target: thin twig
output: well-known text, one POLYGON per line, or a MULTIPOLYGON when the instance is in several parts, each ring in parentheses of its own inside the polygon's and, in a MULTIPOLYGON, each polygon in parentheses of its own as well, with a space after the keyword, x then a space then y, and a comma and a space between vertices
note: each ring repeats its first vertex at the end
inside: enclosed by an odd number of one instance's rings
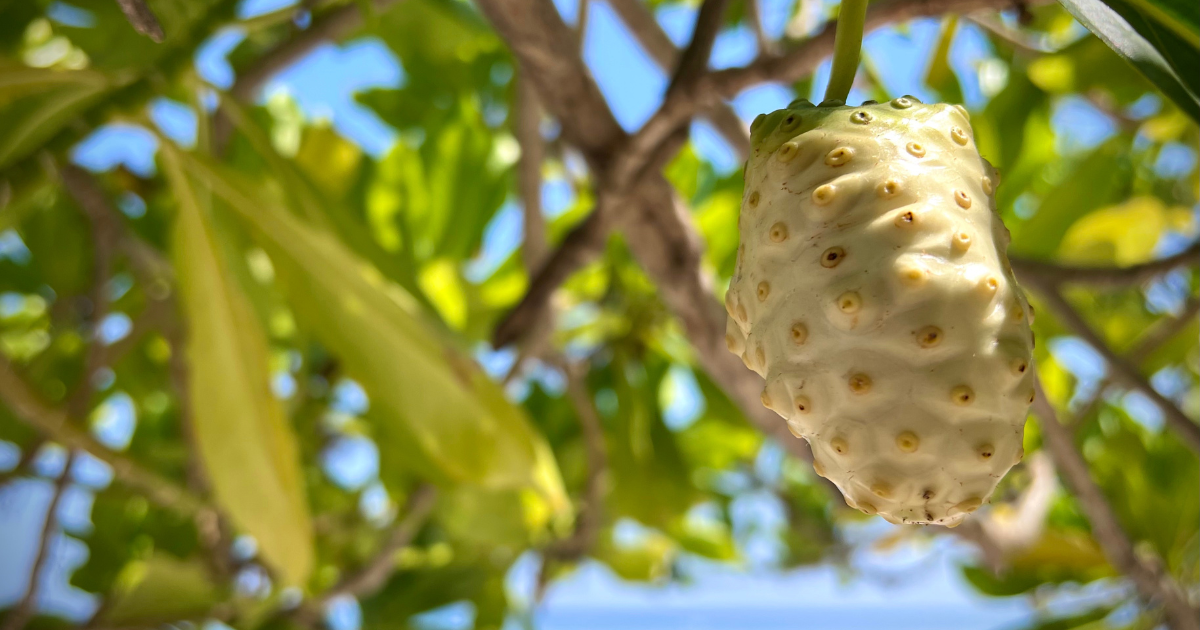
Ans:
POLYGON ((11 481, 26 474, 47 441, 44 437, 38 436, 23 448, 20 458, 13 468, 0 474, 0 489, 11 481))
MULTIPOLYGON (((606 0, 641 45, 660 68, 669 71, 677 66, 681 52, 671 40, 644 3, 639 0, 606 0)), ((728 104, 721 102, 702 113, 741 159, 748 157, 750 145, 747 127, 728 104)))
POLYGON ((1079 313, 1063 298, 1058 285, 1042 276, 1025 276, 1025 284, 1035 289, 1042 297, 1049 308, 1069 330, 1080 337, 1104 358, 1112 375, 1117 379, 1146 396, 1160 408, 1168 425, 1175 431, 1182 441, 1195 451, 1200 452, 1200 425, 1189 418, 1173 403, 1155 389, 1133 363, 1119 355, 1087 324, 1079 313))
POLYGON ((544 142, 540 132, 541 110, 538 103, 536 90, 526 77, 518 75, 516 81, 516 108, 514 124, 514 132, 521 149, 521 156, 517 168, 518 190, 523 208, 523 258, 527 268, 535 270, 543 263, 546 252, 546 228, 541 202, 542 168, 545 152, 544 142))
POLYGON ((682 89, 704 74, 708 65, 714 43, 723 23, 723 17, 729 0, 704 0, 699 9, 689 45, 683 52, 677 65, 668 91, 668 95, 682 89))
POLYGON ((146 495, 150 501, 178 514, 189 516, 208 508, 203 501, 173 482, 106 448, 89 435, 68 423, 66 413, 48 406, 25 384, 7 358, 0 354, 0 397, 14 414, 46 437, 67 447, 84 451, 109 465, 113 470, 114 477, 123 484, 146 495))
POLYGON ((25 592, 3 624, 2 630, 22 630, 35 613, 38 598, 58 522, 57 514, 61 500, 69 484, 71 473, 71 468, 75 458, 75 451, 69 451, 65 460, 63 470, 55 483, 41 532, 40 543, 30 573, 29 582, 25 592))
POLYGON ((1066 483, 1076 497, 1080 507, 1091 523, 1093 535, 1114 567, 1132 580, 1140 595, 1149 602, 1155 602, 1162 606, 1172 630, 1198 630, 1200 613, 1191 607, 1179 586, 1159 565, 1143 561, 1136 552, 1134 544, 1122 527, 1102 491, 1091 477, 1087 464, 1075 446, 1070 433, 1059 421, 1038 380, 1033 412, 1039 417, 1044 442, 1066 483))
MULTIPOLYGON (((308 29, 295 32, 291 38, 258 58, 254 65, 241 72, 229 90, 230 94, 239 101, 248 102, 255 98, 264 85, 273 77, 299 60, 323 43, 340 39, 361 27, 364 19, 358 2, 351 2, 322 14, 308 29)), ((211 144, 213 153, 219 155, 223 153, 233 130, 231 120, 219 109, 211 124, 211 144)), ((374 0, 375 11, 382 11, 399 0, 374 0)))
POLYGON ((163 43, 165 36, 162 27, 153 11, 145 4, 144 0, 116 0, 128 20, 135 30, 157 43, 163 43))
POLYGON ((609 468, 607 447, 600 417, 586 382, 587 364, 570 365, 564 360, 558 360, 560 367, 566 375, 567 393, 579 421, 584 444, 587 469, 583 500, 572 536, 557 542, 545 550, 545 556, 560 561, 574 561, 588 553, 593 547, 602 526, 604 517, 603 506, 607 489, 606 482, 609 468))
MULTIPOLYGON (((1132 349, 1125 353, 1126 360, 1138 367, 1156 350, 1171 340, 1188 326, 1200 312, 1200 299, 1192 297, 1188 301, 1179 317, 1164 318, 1151 327, 1137 339, 1132 349)), ((1105 376, 1097 383, 1093 394, 1073 415, 1073 421, 1069 426, 1074 431, 1088 421, 1094 411, 1104 399, 1105 391, 1112 382, 1111 377, 1105 376)))
POLYGON ((772 55, 776 54, 776 48, 773 41, 769 37, 764 28, 761 13, 761 8, 759 0, 745 0, 745 16, 755 37, 759 55, 772 55))
POLYGON ((1173 270, 1185 266, 1194 266, 1200 264, 1200 243, 1195 243, 1181 253, 1142 264, 1125 267, 1088 267, 1066 266, 1018 258, 1011 259, 1012 267, 1022 282, 1034 277, 1044 284, 1060 285, 1065 283, 1084 284, 1095 286, 1125 286, 1139 284, 1173 270))
POLYGON ((403 517, 392 526, 382 547, 368 563, 358 571, 348 576, 312 601, 296 610, 292 617, 295 622, 303 626, 309 626, 323 614, 324 609, 333 599, 347 595, 362 599, 372 596, 385 586, 397 568, 396 553, 411 544, 431 514, 436 503, 438 492, 431 484, 421 484, 410 494, 403 511, 403 517))

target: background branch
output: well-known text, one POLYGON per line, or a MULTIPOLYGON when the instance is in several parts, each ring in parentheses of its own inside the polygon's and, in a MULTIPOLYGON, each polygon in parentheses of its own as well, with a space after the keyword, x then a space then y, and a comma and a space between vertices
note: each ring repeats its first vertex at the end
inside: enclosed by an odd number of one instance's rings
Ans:
POLYGON ((113 470, 114 477, 125 485, 146 495, 149 500, 171 511, 188 517, 208 508, 203 501, 178 485, 141 466, 132 460, 109 450, 89 435, 68 423, 65 412, 46 406, 22 380, 6 357, 0 354, 0 396, 17 417, 27 423, 46 437, 70 449, 78 449, 86 452, 109 465, 113 470))
POLYGON ((1113 377, 1146 396, 1160 408, 1168 425, 1175 431, 1182 441, 1195 451, 1200 452, 1200 425, 1186 416, 1177 406, 1157 391, 1129 360, 1119 355, 1102 339, 1092 329, 1062 295, 1057 284, 1047 281, 1043 276, 1026 276, 1026 284, 1034 288, 1042 297, 1048 307, 1064 325, 1096 350, 1105 360, 1113 377))
POLYGON ((1078 500, 1080 507, 1091 523, 1093 535, 1114 567, 1132 580, 1139 593, 1145 600, 1162 605, 1172 630, 1195 630, 1200 627, 1200 612, 1192 608, 1178 585, 1162 570, 1161 566, 1144 561, 1137 554, 1133 543, 1121 526, 1114 512, 1097 484, 1092 480, 1087 464, 1075 446, 1070 433, 1058 420, 1056 412, 1046 396, 1039 379, 1035 384, 1037 389, 1033 410, 1040 420, 1045 446, 1053 458, 1066 483, 1078 500))
POLYGON ((74 451, 68 451, 62 471, 54 485, 50 501, 41 531, 40 541, 30 573, 28 585, 24 594, 8 615, 1 630, 21 630, 36 612, 37 601, 58 522, 57 514, 61 500, 70 481, 71 470, 75 457, 74 451))
POLYGON ((436 503, 438 492, 432 485, 423 483, 413 490, 404 507, 403 516, 391 529, 385 542, 373 559, 359 571, 347 577, 320 597, 316 603, 322 606, 334 598, 345 595, 351 595, 361 598, 369 597, 379 591, 396 570, 396 553, 411 543, 431 514, 436 503))
POLYGON ((116 0, 122 11, 135 30, 157 43, 163 42, 165 37, 164 32, 156 16, 143 0, 116 0))
POLYGON ((1200 243, 1195 243, 1181 253, 1142 264, 1125 267, 1088 267, 1066 266, 1018 258, 1011 258, 1012 267, 1022 281, 1032 279, 1044 285, 1060 285, 1066 283, 1087 284, 1093 286, 1121 286, 1139 284, 1180 267, 1200 264, 1200 243))

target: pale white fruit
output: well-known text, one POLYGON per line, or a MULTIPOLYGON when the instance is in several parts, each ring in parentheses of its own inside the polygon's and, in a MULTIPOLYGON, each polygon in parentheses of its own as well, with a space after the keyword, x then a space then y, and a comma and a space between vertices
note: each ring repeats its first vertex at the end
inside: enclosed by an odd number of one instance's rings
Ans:
POLYGON ((785 419, 793 433, 811 442, 815 470, 838 486, 851 506, 898 523, 935 523, 954 527, 988 499, 1000 478, 1021 459, 1024 422, 1033 395, 1031 311, 1005 257, 1010 235, 993 210, 997 171, 979 155, 964 108, 943 104, 925 105, 907 96, 879 105, 815 107, 803 100, 758 119, 752 127, 753 150, 746 167, 737 268, 726 298, 728 348, 766 380, 762 402, 785 419))

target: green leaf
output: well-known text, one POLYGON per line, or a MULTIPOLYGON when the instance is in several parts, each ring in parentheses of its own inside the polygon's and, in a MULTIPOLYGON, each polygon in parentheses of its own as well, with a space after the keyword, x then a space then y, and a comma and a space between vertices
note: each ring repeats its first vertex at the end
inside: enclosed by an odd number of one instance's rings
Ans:
POLYGON ((534 487, 558 510, 565 504, 557 468, 548 448, 518 408, 508 402, 500 389, 472 362, 450 347, 422 319, 412 297, 387 282, 327 232, 316 231, 256 192, 254 185, 234 173, 179 153, 198 180, 204 182, 247 225, 270 255, 298 318, 344 362, 347 373, 363 385, 372 402, 370 412, 385 465, 409 469, 443 482, 468 482, 496 488, 534 487))
POLYGON ((9 63, 0 64, 0 170, 25 157, 69 123, 84 109, 110 88, 110 81, 105 75, 92 71, 64 71, 30 68, 9 63))
POLYGON ((951 15, 944 19, 941 32, 936 46, 931 57, 925 76, 925 84, 938 92, 943 102, 959 103, 963 101, 962 91, 957 78, 950 64, 950 51, 957 28, 957 16, 951 15))
POLYGON ((173 237, 181 297, 188 324, 189 389, 193 428, 199 455, 210 478, 217 501, 238 527, 255 537, 265 561, 277 569, 284 584, 303 586, 313 566, 313 535, 296 444, 280 403, 270 391, 267 339, 223 258, 213 225, 183 169, 181 156, 169 145, 162 153, 165 170, 180 206, 173 237))
POLYGON ((1136 67, 1170 99, 1194 120, 1200 122, 1200 48, 1168 25, 1172 21, 1160 22, 1147 12, 1146 8, 1162 6, 1149 0, 1132 5, 1120 0, 1108 0, 1107 4, 1099 0, 1060 0, 1063 6, 1080 22, 1122 57, 1136 67))
POLYGON ((1146 262, 1152 259, 1155 248, 1168 225, 1172 214, 1190 215, 1190 211, 1183 207, 1168 209, 1158 197, 1138 196, 1118 205, 1098 210, 1079 219, 1064 233, 1057 257, 1065 262, 1080 264, 1114 264, 1118 266, 1127 266, 1146 262))
POLYGON ((1128 139, 1118 136, 1094 150, 1071 171, 1063 176, 1061 182, 1043 197, 1035 214, 1027 221, 1013 226, 1012 253, 1033 258, 1047 258, 1055 252, 1070 226, 1079 218, 1114 201, 1125 191, 1131 175, 1126 154, 1128 139))
POLYGON ((118 578, 111 605, 103 614, 103 620, 107 625, 122 626, 148 626, 177 621, 203 618, 226 597, 226 593, 212 579, 202 561, 197 559, 181 560, 162 554, 155 554, 145 561, 134 561, 125 566, 118 578))

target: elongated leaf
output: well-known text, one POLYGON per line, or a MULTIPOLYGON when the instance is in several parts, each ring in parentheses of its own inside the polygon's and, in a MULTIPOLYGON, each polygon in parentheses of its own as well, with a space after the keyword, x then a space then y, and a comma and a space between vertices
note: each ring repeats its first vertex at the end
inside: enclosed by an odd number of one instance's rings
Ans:
POLYGON ((1106 4, 1100 0, 1060 0, 1063 5, 1075 18, 1120 55, 1132 64, 1194 120, 1200 121, 1200 88, 1196 85, 1200 78, 1200 53, 1176 32, 1118 0, 1106 4))
POLYGON ((3 64, 0 68, 0 169, 7 167, 30 153, 64 127, 84 108, 105 92, 110 86, 109 80, 102 74, 91 71, 58 71, 3 64))
POLYGON ((184 561, 159 553, 144 561, 135 561, 126 566, 118 578, 117 592, 112 595, 113 603, 104 613, 103 618, 106 623, 118 626, 147 626, 182 620, 202 618, 227 596, 213 580, 202 563, 196 560, 184 561))
POLYGON ((563 506, 561 482, 549 449, 518 408, 507 402, 499 388, 473 363, 446 346, 414 313, 419 311, 413 299, 396 286, 388 284, 329 233, 317 231, 259 195, 250 181, 192 156, 187 167, 240 217, 268 251, 298 316, 309 325, 318 338, 342 359, 349 375, 362 384, 371 399, 371 413, 385 458, 398 465, 442 481, 474 483, 494 487, 536 487, 557 509, 563 506))
POLYGON ((280 403, 270 391, 267 341, 245 298, 221 258, 212 224, 182 168, 178 154, 169 148, 163 151, 165 170, 180 204, 174 235, 182 301, 188 321, 189 391, 194 433, 199 453, 213 485, 216 498, 238 527, 256 538, 263 558, 277 569, 286 584, 303 585, 313 565, 312 530, 294 436, 286 423, 280 403))

